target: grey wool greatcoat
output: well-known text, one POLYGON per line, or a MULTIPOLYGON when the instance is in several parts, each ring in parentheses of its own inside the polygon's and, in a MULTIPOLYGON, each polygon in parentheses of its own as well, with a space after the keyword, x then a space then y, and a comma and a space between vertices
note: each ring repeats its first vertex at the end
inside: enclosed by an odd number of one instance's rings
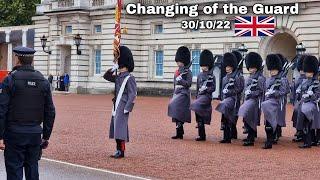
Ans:
POLYGON ((216 110, 224 115, 230 122, 230 123, 235 124, 237 119, 237 116, 239 108, 237 105, 238 98, 238 94, 243 91, 241 76, 237 76, 235 71, 234 73, 228 74, 223 78, 222 83, 222 89, 225 89, 227 85, 228 87, 228 92, 224 95, 222 91, 222 101, 217 105, 216 110), (233 78, 234 82, 231 86, 230 83, 233 78))
POLYGON ((278 124, 279 124, 279 120, 282 116, 285 104, 283 104, 283 102, 282 98, 287 95, 290 91, 289 87, 287 87, 287 78, 281 78, 281 77, 280 73, 278 75, 268 78, 266 82, 266 92, 275 84, 280 84, 275 88, 273 89, 274 93, 269 95, 265 97, 265 101, 262 103, 261 107, 264 114, 265 123, 266 121, 270 123, 274 131, 275 131, 278 124))
POLYGON ((304 117, 306 117, 311 123, 311 129, 320 129, 320 114, 319 110, 318 101, 320 97, 320 90, 319 85, 313 86, 316 83, 314 82, 319 83, 318 80, 312 79, 306 79, 302 82, 301 86, 301 90, 302 98, 296 110, 297 110, 298 115, 297 120, 297 129, 302 131, 304 127, 303 124, 304 117), (312 95, 305 97, 303 96, 310 90, 310 86, 312 86, 315 88, 312 88, 313 95, 312 95))
MULTIPOLYGON (((173 96, 169 103, 168 108, 168 116, 171 117, 173 122, 180 121, 180 122, 191 123, 191 118, 190 101, 191 95, 190 88, 192 84, 192 72, 188 69, 186 74, 183 74, 182 77, 183 79, 179 81, 176 81, 177 74, 174 75, 174 91, 173 96)), ((183 68, 180 68, 179 72, 183 72, 183 68)))
POLYGON ((129 135, 128 126, 129 112, 132 112, 137 94, 137 88, 135 78, 128 72, 124 72, 120 74, 116 77, 109 69, 104 76, 104 79, 109 80, 107 81, 115 82, 116 89, 116 94, 118 94, 122 84, 124 80, 127 76, 130 76, 125 87, 124 91, 118 106, 116 110, 116 112, 115 116, 112 116, 110 125, 109 138, 114 139, 118 139, 123 140, 127 142, 129 142, 129 135), (128 113, 123 112, 126 110, 128 113))
POLYGON ((292 86, 291 95, 293 99, 294 107, 294 109, 292 117, 293 127, 297 128, 296 127, 298 115, 298 110, 300 105, 300 101, 302 97, 301 93, 297 93, 297 91, 301 91, 301 85, 304 79, 306 79, 306 76, 303 74, 301 74, 298 79, 295 80, 293 85, 292 86))
POLYGON ((215 90, 215 77, 213 77, 212 82, 206 84, 207 89, 201 92, 198 90, 203 86, 205 86, 205 84, 209 76, 208 73, 210 72, 201 72, 197 77, 197 93, 196 100, 191 104, 190 109, 192 110, 201 117, 202 121, 204 121, 204 124, 206 124, 210 125, 211 121, 212 111, 212 104, 211 106, 212 98, 212 94, 215 90))
POLYGON ((251 93, 245 96, 245 100, 243 104, 240 107, 238 115, 242 117, 243 117, 243 121, 248 124, 251 128, 257 131, 257 126, 260 125, 261 111, 261 104, 263 100, 264 96, 265 84, 266 78, 259 72, 256 73, 251 75, 246 79, 245 91, 249 90, 252 92, 251 93))

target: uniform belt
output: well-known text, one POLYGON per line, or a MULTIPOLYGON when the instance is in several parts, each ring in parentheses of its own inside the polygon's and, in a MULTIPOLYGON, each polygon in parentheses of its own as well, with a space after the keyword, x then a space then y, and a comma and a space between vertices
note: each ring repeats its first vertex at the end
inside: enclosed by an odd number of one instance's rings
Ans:
POLYGON ((176 89, 179 88, 184 88, 184 86, 180 85, 176 85, 175 87, 176 89))

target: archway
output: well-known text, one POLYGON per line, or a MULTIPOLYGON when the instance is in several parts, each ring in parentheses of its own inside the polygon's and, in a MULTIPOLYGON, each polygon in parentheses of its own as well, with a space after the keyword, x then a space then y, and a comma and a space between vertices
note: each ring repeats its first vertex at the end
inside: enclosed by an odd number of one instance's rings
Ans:
MULTIPOLYGON (((287 58, 290 62, 296 55, 296 46, 298 43, 298 41, 295 35, 291 31, 287 30, 280 30, 278 29, 276 34, 272 37, 268 37, 264 39, 261 41, 259 50, 263 58, 264 59, 265 59, 267 55, 273 53, 277 53, 281 54, 287 58)), ((291 82, 293 80, 293 76, 295 77, 296 72, 292 72, 291 69, 288 74, 288 77, 291 82)))

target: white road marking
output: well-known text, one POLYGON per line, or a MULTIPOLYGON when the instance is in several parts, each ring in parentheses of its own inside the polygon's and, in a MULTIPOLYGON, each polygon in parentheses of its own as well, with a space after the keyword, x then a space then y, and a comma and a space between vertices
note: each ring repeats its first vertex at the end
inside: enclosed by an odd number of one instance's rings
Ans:
POLYGON ((94 168, 86 166, 75 164, 67 162, 45 158, 41 158, 41 160, 45 160, 45 161, 57 163, 61 164, 75 167, 82 168, 90 170, 102 172, 116 175, 123 176, 127 177, 132 178, 143 180, 150 180, 150 179, 137 176, 121 173, 111 171, 102 169, 94 168))

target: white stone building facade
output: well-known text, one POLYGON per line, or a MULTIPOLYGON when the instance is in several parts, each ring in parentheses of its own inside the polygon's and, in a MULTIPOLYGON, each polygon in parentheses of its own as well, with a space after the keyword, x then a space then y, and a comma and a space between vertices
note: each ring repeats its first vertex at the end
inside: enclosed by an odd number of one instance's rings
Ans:
MULTIPOLYGON (((296 53, 295 46, 301 42, 306 46, 307 52, 319 56, 320 50, 320 0, 256 0, 245 1, 211 0, 204 0, 194 1, 188 0, 177 2, 186 3, 210 4, 214 2, 225 3, 232 2, 236 4, 251 6, 258 2, 266 4, 292 4, 299 1, 300 15, 288 15, 276 16, 276 35, 272 37, 234 37, 234 30, 203 30, 193 31, 181 29, 181 21, 189 18, 185 16, 177 16, 173 18, 166 18, 162 16, 146 16, 128 15, 123 9, 122 27, 127 27, 129 33, 122 35, 122 44, 132 49, 135 61, 135 69, 134 74, 138 83, 139 91, 155 93, 172 89, 172 83, 173 73, 176 69, 174 58, 176 50, 180 45, 187 45, 192 51, 193 56, 197 56, 204 49, 209 49, 215 54, 222 54, 245 43, 249 50, 259 52, 264 58, 269 53, 282 53, 289 59, 294 57, 296 53)), ((37 52, 35 58, 35 67, 40 70, 46 75, 50 73, 53 75, 69 73, 71 78, 71 91, 79 93, 100 93, 112 90, 113 85, 103 80, 102 76, 105 71, 112 66, 113 54, 114 10, 116 0, 43 0, 41 4, 37 6, 37 15, 33 17, 35 33, 34 45, 37 52), (52 53, 49 55, 42 51, 40 37, 44 35, 49 38, 47 44, 52 53), (73 39, 76 34, 80 34, 83 39, 80 46, 81 55, 77 55, 73 39)), ((214 19, 227 19, 232 21, 234 16, 228 16, 221 13, 217 15, 200 15, 197 19, 205 20, 214 19)), ((146 3, 155 4, 159 3, 164 4, 173 2, 173 0, 145 0, 146 3)), ((200 70, 196 62, 191 69, 196 72, 200 70)), ((134 1, 124 0, 126 4, 134 1)))

